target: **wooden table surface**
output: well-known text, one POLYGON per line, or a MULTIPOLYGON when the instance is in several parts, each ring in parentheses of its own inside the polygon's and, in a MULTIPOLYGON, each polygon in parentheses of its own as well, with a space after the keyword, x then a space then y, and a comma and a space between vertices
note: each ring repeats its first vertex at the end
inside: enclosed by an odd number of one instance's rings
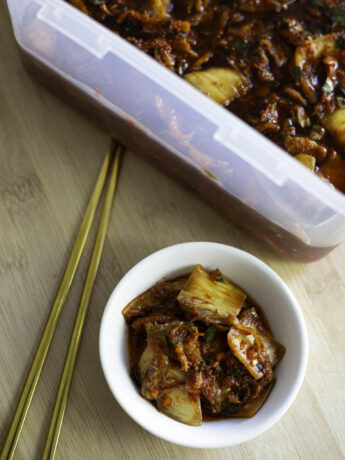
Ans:
MULTIPOLYGON (((133 459, 137 460, 162 459, 210 460, 227 459, 338 459, 345 458, 345 378, 344 363, 345 341, 345 244, 320 261, 307 265, 287 263, 213 210, 192 193, 147 164, 130 152, 126 152, 104 253, 90 308, 57 453, 57 460, 133 459), (101 316, 107 299, 119 279, 139 260, 160 248, 180 242, 197 240, 214 241, 239 247, 260 258, 275 270, 288 284, 302 306, 309 331, 310 353, 307 375, 297 399, 286 415, 272 428, 256 439, 233 448, 209 450, 183 448, 163 441, 146 432, 127 416, 114 399, 103 378, 98 353, 98 335, 101 316)), ((22 68, 12 32, 6 6, 1 1, 0 10, 0 351, 0 447, 3 441, 80 222, 92 187, 110 138, 30 79, 22 68)), ((15 459, 40 459, 62 366, 82 285, 82 277, 77 277, 67 301, 16 451, 15 459)), ((90 251, 89 245, 78 273, 85 273, 90 251)))

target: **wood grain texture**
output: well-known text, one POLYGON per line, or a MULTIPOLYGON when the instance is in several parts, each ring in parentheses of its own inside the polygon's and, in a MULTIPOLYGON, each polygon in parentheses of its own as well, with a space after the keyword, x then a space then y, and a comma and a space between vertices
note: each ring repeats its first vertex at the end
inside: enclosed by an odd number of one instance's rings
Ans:
MULTIPOLYGON (((99 274, 91 304, 56 458, 60 460, 129 459, 137 460, 184 459, 188 460, 253 459, 345 459, 345 378, 344 363, 345 341, 345 244, 322 260, 310 265, 287 263, 211 209, 196 196, 159 172, 128 151, 121 172, 119 186, 99 274), (179 242, 196 240, 216 241, 242 248, 265 261, 287 282, 303 308, 310 336, 310 357, 306 379, 296 401, 286 415, 271 429, 256 439, 234 448, 211 450, 198 450, 179 447, 160 440, 139 427, 126 415, 113 398, 103 378, 98 355, 98 334, 101 316, 106 302, 114 286, 129 268, 145 256, 163 247, 179 242)), ((106 149, 110 138, 32 81, 22 69, 11 29, 6 7, 2 1, 0 7, 0 333, 0 446, 3 441, 51 304, 106 149)), ((44 441, 83 280, 81 275, 73 285, 16 451, 15 459, 40 459, 44 441)), ((90 252, 90 244, 82 259, 79 274, 85 274, 90 252)))

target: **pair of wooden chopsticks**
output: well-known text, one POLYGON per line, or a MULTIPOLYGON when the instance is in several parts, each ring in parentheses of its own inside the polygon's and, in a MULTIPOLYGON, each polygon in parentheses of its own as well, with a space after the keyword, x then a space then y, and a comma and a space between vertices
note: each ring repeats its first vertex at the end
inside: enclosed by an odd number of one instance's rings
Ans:
POLYGON ((99 201, 108 176, 111 169, 108 186, 87 275, 80 302, 57 394, 43 455, 44 460, 54 458, 57 446, 77 356, 86 318, 87 311, 100 261, 110 217, 112 205, 115 193, 120 163, 123 152, 123 147, 113 141, 103 163, 84 216, 60 285, 46 324, 22 393, 11 423, 0 458, 0 460, 8 460, 12 459, 31 401, 34 393, 61 313, 70 288, 94 218, 99 201))

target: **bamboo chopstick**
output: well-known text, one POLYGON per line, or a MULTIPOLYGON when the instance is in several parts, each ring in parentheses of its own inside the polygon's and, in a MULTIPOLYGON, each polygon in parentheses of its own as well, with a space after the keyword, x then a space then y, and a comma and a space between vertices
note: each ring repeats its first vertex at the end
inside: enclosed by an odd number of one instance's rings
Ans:
POLYGON ((74 325, 71 339, 58 389, 57 395, 48 433, 43 455, 43 460, 54 459, 68 398, 76 361, 85 323, 87 311, 98 269, 104 244, 110 217, 112 205, 116 188, 118 173, 123 149, 120 144, 117 149, 116 155, 102 212, 92 253, 89 267, 80 302, 76 319, 74 325))
POLYGON ((114 150, 116 145, 113 141, 111 146, 105 157, 85 213, 72 249, 71 255, 69 259, 44 329, 21 395, 6 437, 2 452, 1 451, 0 460, 11 460, 13 456, 27 413, 41 373, 49 347, 51 343, 61 313, 83 251, 106 180, 114 154, 114 150))

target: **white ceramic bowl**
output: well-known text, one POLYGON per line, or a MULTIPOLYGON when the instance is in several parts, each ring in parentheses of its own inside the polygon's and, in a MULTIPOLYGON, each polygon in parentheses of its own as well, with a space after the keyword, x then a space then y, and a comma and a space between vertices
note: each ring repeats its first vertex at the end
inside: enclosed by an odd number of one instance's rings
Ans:
POLYGON ((260 434, 272 426, 287 410, 294 400, 301 386, 306 370, 308 351, 307 331, 300 307, 287 286, 268 266, 253 256, 236 248, 220 244, 204 242, 193 242, 175 245, 159 251, 147 257, 136 265, 123 277, 114 290, 106 306, 101 323, 100 336, 100 357, 105 377, 114 396, 125 411, 140 425, 158 437, 180 445, 202 448, 212 448, 230 446, 244 442, 260 434), (208 269, 219 269, 257 301, 266 314, 275 336, 286 348, 286 354, 277 368, 277 382, 262 409, 251 419, 230 419, 204 423, 199 427, 191 427, 178 422, 161 413, 149 402, 141 397, 129 374, 127 350, 127 327, 121 313, 122 309, 134 298, 163 279, 171 279, 190 272, 198 262, 208 269))

